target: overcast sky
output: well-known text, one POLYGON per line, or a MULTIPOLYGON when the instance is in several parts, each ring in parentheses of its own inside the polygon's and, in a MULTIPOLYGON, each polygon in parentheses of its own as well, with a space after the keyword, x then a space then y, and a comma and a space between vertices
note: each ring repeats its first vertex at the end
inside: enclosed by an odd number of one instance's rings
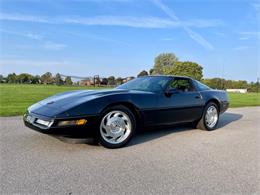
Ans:
POLYGON ((163 52, 173 52, 183 61, 195 61, 204 67, 204 78, 221 77, 229 79, 255 81, 259 75, 260 51, 260 1, 240 0, 234 1, 220 0, 108 0, 1 0, 0 23, 1 42, 0 59, 0 73, 5 75, 12 72, 19 73, 43 74, 47 71, 54 73, 58 72, 66 75, 91 76, 98 74, 102 77, 111 75, 120 76, 135 76, 142 70, 148 70, 152 67, 155 56, 163 52))

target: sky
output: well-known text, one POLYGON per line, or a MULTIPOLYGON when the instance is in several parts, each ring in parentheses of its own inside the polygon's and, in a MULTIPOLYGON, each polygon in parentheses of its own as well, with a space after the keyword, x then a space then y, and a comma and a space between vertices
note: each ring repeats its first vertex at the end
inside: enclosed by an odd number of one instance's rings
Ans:
POLYGON ((1 0, 0 5, 0 74, 6 75, 13 72, 18 73, 42 74, 48 71, 61 74, 85 77, 96 75, 103 77, 113 75, 117 77, 135 76, 142 70, 150 70, 154 63, 154 58, 159 54, 165 52, 172 52, 182 61, 195 61, 203 67, 204 78, 222 77, 227 79, 256 81, 260 74, 260 0, 119 0, 1 0))

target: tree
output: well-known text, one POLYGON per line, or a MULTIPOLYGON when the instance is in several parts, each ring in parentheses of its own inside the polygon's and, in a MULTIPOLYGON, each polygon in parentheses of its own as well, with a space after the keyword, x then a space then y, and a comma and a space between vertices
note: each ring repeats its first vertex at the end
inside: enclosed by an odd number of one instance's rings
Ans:
POLYGON ((187 76, 193 78, 197 80, 201 80, 203 76, 203 71, 202 73, 203 68, 198 64, 194 62, 191 62, 188 61, 184 62, 176 62, 174 66, 164 67, 164 73, 168 75, 172 75, 187 76))
POLYGON ((70 76, 67 76, 65 79, 65 84, 68 85, 72 85, 73 83, 70 76))
POLYGON ((52 84, 53 82, 53 78, 51 73, 49 72, 47 72, 41 76, 41 82, 45 84, 52 84))
POLYGON ((106 78, 102 78, 101 81, 101 83, 99 84, 103 85, 107 85, 108 83, 108 79, 106 78))
POLYGON ((155 60, 153 68, 152 74, 165 74, 164 69, 167 68, 171 68, 175 65, 178 60, 178 59, 175 55, 174 53, 163 53, 159 55, 155 58, 155 60))
POLYGON ((40 76, 38 75, 34 76, 33 77, 31 83, 34 84, 39 84, 40 82, 40 76))
POLYGON ((0 74, 0 83, 3 83, 4 82, 4 78, 2 74, 0 74))
POLYGON ((154 71, 153 67, 152 69, 149 70, 149 74, 152 75, 154 71))
POLYGON ((144 70, 140 72, 137 76, 137 77, 146 76, 148 75, 148 72, 144 70))
POLYGON ((226 80, 222 78, 214 78, 210 79, 204 79, 201 81, 210 87, 214 89, 248 89, 249 92, 256 92, 257 90, 257 81, 255 84, 254 82, 248 83, 247 81, 239 80, 240 81, 232 80, 226 80))
POLYGON ((115 81, 115 77, 113 76, 111 76, 107 78, 108 80, 108 85, 115 85, 116 84, 115 81))
POLYGON ((10 74, 8 74, 7 78, 7 82, 10 83, 16 83, 17 81, 17 75, 14 73, 10 74))
POLYGON ((120 77, 118 77, 115 81, 116 85, 121 85, 123 83, 123 79, 120 77))
POLYGON ((54 81, 56 85, 63 85, 64 83, 63 79, 62 79, 60 74, 58 72, 55 76, 54 81))
POLYGON ((17 81, 20 83, 31 83, 33 79, 33 76, 29 74, 25 73, 21 73, 23 74, 17 75, 17 81))
POLYGON ((203 79, 202 82, 208 86, 214 89, 225 89, 225 80, 221 78, 214 78, 210 79, 203 79))

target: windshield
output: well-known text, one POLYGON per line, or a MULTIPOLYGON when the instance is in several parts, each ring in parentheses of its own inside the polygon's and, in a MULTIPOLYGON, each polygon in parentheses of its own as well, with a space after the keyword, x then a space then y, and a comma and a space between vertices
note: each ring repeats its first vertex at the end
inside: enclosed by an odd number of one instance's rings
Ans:
POLYGON ((140 77, 132 80, 124 84, 117 87, 117 89, 138 90, 141 91, 147 91, 154 92, 161 91, 165 89, 167 84, 171 79, 170 77, 161 77, 157 76, 159 77, 140 77))

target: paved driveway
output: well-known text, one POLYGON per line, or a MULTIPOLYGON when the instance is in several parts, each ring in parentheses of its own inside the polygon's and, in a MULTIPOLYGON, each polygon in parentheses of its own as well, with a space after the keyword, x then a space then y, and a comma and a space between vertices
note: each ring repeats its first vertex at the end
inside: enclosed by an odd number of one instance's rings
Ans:
POLYGON ((65 143, 53 137, 41 134, 28 129, 22 125, 21 117, 0 118, 1 185, 1 194, 19 193, 30 194, 51 194, 55 193, 66 194, 120 194, 124 193, 143 194, 157 193, 166 194, 172 193, 181 194, 217 194, 221 193, 246 194, 260 193, 259 189, 260 173, 260 153, 259 149, 260 141, 260 107, 230 109, 221 117, 220 128, 214 131, 210 132, 187 128, 177 128, 146 132, 137 135, 127 147, 115 150, 106 149, 100 146, 85 144, 77 144, 65 143))

